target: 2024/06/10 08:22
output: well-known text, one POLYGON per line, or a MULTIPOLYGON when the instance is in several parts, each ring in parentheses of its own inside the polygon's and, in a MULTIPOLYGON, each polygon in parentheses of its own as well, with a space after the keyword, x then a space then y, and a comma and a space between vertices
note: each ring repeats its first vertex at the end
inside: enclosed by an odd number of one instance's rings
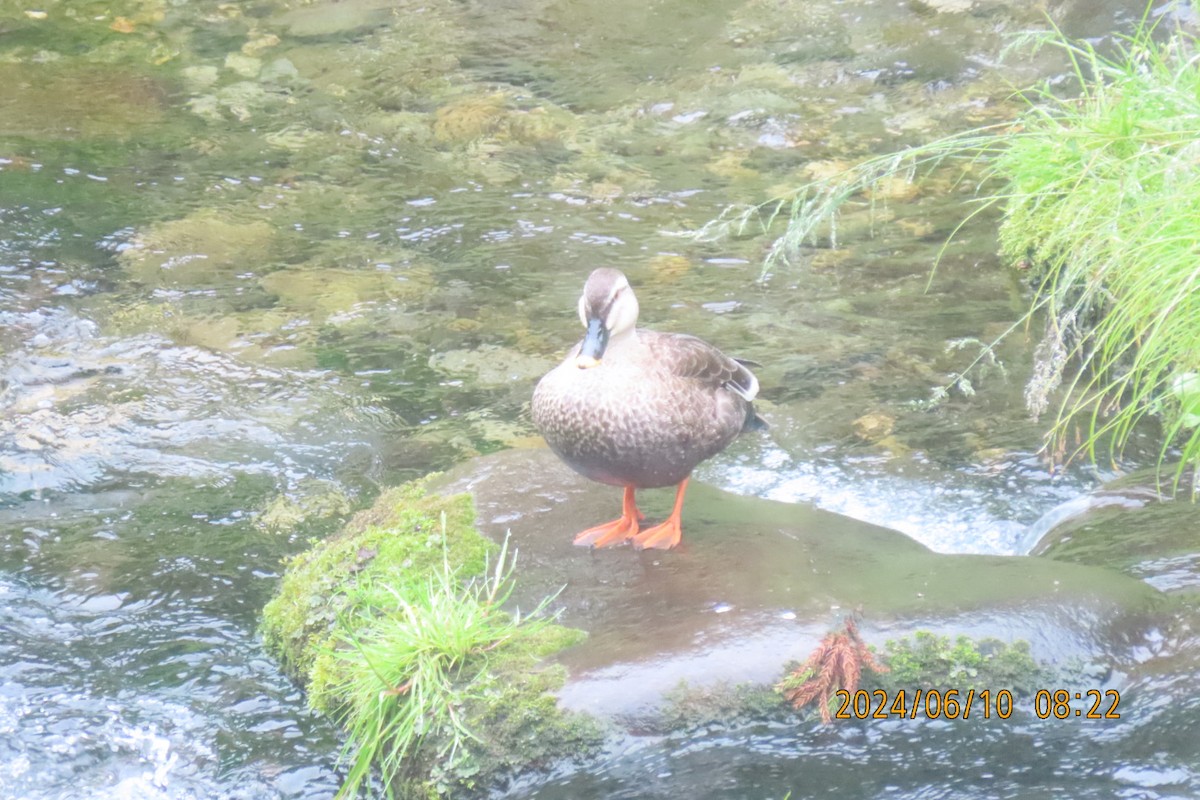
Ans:
MULTIPOLYGON (((922 711, 928 719, 968 719, 973 713, 988 718, 1008 719, 1014 711, 1015 701, 1012 692, 1006 689, 997 691, 969 689, 964 692, 956 689, 946 691, 918 689, 913 692, 911 705, 906 690, 897 690, 892 697, 884 690, 850 692, 842 688, 834 694, 842 703, 833 717, 837 719, 869 719, 916 718, 922 711)), ((1118 707, 1121 697, 1117 690, 1089 690, 1085 692, 1041 689, 1034 693, 1031 711, 1040 719, 1054 718, 1119 719, 1118 707), (1071 706, 1071 699, 1081 702, 1090 701, 1088 708, 1071 706)))

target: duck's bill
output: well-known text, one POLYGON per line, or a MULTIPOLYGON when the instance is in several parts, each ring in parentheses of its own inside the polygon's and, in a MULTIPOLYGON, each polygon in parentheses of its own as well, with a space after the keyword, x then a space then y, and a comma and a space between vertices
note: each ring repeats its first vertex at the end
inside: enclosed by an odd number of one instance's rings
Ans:
POLYGON ((582 369, 592 368, 599 365, 608 341, 608 332, 599 319, 592 318, 588 322, 587 331, 579 354, 575 360, 576 366, 582 369))

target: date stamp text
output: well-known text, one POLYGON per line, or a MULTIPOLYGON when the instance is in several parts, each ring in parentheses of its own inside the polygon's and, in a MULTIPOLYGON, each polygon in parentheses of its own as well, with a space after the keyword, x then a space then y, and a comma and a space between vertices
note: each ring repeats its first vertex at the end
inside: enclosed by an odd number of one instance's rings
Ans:
MULTIPOLYGON (((898 690, 892 693, 882 690, 849 692, 843 688, 834 693, 840 707, 833 716, 837 719, 885 719, 925 717, 929 719, 967 719, 973 717, 1008 719, 1019 705, 1011 691, 1004 689, 993 692, 989 690, 898 690)), ((1037 718, 1119 719, 1120 693, 1115 690, 1096 690, 1078 691, 1041 689, 1034 693, 1031 700, 1022 700, 1037 718)))

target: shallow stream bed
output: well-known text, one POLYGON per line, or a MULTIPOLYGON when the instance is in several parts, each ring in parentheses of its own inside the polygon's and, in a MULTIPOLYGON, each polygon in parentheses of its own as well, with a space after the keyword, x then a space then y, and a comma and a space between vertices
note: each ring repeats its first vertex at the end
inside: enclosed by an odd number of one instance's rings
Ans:
MULTIPOLYGON (((1020 401, 1036 334, 1011 336, 973 381, 976 395, 926 403, 1025 310, 1030 287, 995 257, 994 219, 979 217, 939 252, 971 203, 973 186, 940 175, 849 206, 833 239, 758 282, 769 236, 688 237, 732 203, 758 202, 854 159, 1016 116, 1012 89, 1064 71, 1051 54, 1003 55, 1013 35, 1048 23, 1104 46, 1141 16, 1137 2, 663 0, 520 2, 58 0, 36 7, 0 0, 0 798, 329 798, 337 789, 338 736, 264 654, 254 630, 286 559, 394 483, 534 442, 527 406, 533 384, 579 335, 574 303, 587 271, 606 264, 624 269, 640 294, 643 325, 693 333, 758 363, 769 433, 745 438, 696 473, 702 482, 742 494, 817 507, 901 531, 935 552, 1022 557, 1057 518, 1114 476, 1082 465, 1052 473, 1038 455, 1044 424, 1029 419, 1020 401)), ((1060 544, 1051 557, 1122 570, 1160 590, 1173 626, 1144 626, 1108 653, 1131 700, 1119 725, 1030 720, 952 725, 933 722, 708 732, 682 740, 637 738, 586 770, 522 781, 510 797, 826 797, 1168 797, 1200 794, 1200 709, 1195 674, 1200 645, 1189 620, 1200 546, 1183 535, 1140 555, 1060 544)), ((1186 532, 1200 517, 1180 503, 1156 524, 1186 532)))

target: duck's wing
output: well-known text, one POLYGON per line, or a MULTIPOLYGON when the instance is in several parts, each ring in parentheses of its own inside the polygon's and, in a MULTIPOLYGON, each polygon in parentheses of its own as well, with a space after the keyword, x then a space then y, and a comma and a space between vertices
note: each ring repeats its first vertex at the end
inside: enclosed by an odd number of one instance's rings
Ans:
POLYGON ((703 340, 687 334, 673 334, 653 333, 648 343, 655 361, 673 375, 698 381, 707 386, 727 389, 748 402, 755 398, 759 390, 758 378, 740 361, 727 356, 714 346, 703 340))

